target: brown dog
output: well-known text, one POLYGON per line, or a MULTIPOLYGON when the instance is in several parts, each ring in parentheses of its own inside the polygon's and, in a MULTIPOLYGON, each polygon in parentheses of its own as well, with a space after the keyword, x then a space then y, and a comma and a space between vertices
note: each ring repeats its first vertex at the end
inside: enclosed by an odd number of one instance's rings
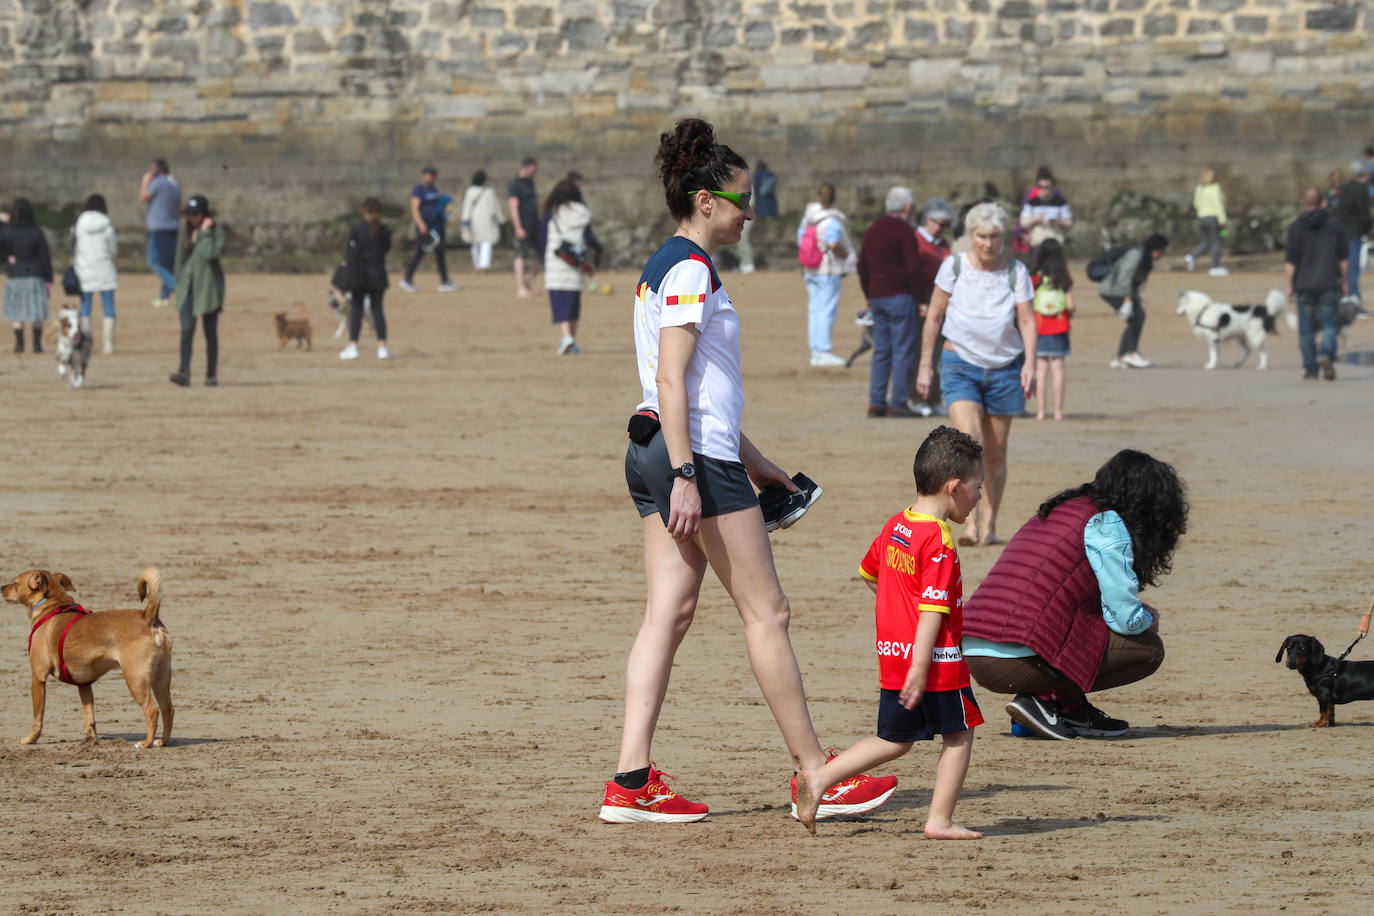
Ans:
POLYGON ((6 601, 27 605, 32 626, 29 637, 34 721, 32 732, 20 742, 32 745, 42 733, 47 678, 54 677, 78 687, 85 721, 85 739, 96 740, 92 683, 110 670, 120 668, 133 697, 147 719, 147 737, 136 748, 170 745, 174 709, 171 700, 171 639, 159 618, 160 573, 151 566, 138 577, 138 597, 148 599, 143 610, 114 610, 91 613, 79 607, 65 590, 75 588, 67 575, 36 569, 23 572, 0 590, 6 601), (163 718, 162 740, 154 740, 160 711, 163 718))
POLYGON ((302 317, 298 319, 289 319, 286 312, 278 313, 274 316, 279 344, 279 349, 284 348, 287 342, 293 339, 297 341, 298 350, 303 344, 306 350, 311 349, 311 329, 308 317, 305 317, 305 307, 301 302, 302 317))

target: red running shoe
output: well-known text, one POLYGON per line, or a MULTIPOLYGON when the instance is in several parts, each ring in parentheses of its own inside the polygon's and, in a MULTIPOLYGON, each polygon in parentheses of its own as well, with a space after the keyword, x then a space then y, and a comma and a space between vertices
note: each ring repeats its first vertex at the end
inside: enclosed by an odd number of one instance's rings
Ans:
MULTIPOLYGON (((817 815, 818 820, 830 817, 863 814, 876 809, 885 803, 896 789, 898 779, 894 776, 871 777, 860 773, 833 786, 823 792, 817 815)), ((791 780, 791 815, 797 819, 796 799, 797 795, 795 775, 791 780)), ((832 748, 827 758, 827 762, 837 755, 832 748)))
POLYGON ((607 823, 663 822, 673 823, 694 822, 705 818, 709 812, 708 806, 691 802, 674 792, 663 780, 672 776, 656 769, 651 763, 649 777, 644 787, 634 790, 623 788, 612 780, 607 782, 599 819, 607 823))

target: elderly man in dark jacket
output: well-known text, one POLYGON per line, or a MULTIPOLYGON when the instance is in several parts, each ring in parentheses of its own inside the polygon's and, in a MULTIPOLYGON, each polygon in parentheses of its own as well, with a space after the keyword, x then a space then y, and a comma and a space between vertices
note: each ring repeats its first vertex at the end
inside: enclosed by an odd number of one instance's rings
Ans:
POLYGON ((1346 235, 1337 219, 1328 211, 1321 208, 1321 194, 1316 187, 1308 187, 1300 199, 1302 212, 1289 227, 1285 249, 1285 268, 1288 279, 1288 300, 1296 300, 1299 325, 1300 348, 1304 365, 1304 379, 1316 379, 1319 369, 1325 380, 1334 380, 1340 297, 1346 293, 1346 270, 1349 248, 1346 235), (1321 325, 1322 335, 1319 356, 1315 338, 1316 324, 1321 325))
POLYGON ((876 220, 864 235, 856 272, 872 313, 874 350, 871 368, 868 417, 911 417, 919 415, 908 407, 912 372, 918 355, 917 312, 916 294, 922 287, 922 264, 911 223, 915 199, 909 188, 898 186, 886 193, 885 215, 876 220), (888 397, 889 380, 891 384, 890 401, 888 397))

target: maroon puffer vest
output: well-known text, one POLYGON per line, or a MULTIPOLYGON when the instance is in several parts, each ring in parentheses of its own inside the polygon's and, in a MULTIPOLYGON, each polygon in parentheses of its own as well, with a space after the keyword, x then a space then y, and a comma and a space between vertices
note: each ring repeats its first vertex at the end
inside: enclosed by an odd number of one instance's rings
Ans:
POLYGON ((1109 631, 1103 618, 1099 586, 1086 554, 1083 537, 1087 520, 1101 511, 1085 496, 1060 504, 1044 522, 1035 515, 1014 535, 972 597, 964 605, 963 634, 995 642, 1024 644, 1076 683, 1085 692, 1091 689, 1105 652, 1109 631))

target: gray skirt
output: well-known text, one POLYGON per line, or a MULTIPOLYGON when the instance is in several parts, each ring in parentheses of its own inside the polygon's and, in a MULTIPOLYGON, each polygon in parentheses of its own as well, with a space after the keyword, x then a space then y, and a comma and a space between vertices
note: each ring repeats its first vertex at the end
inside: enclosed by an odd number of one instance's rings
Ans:
POLYGON ((48 296, 45 283, 40 277, 11 277, 6 280, 3 310, 4 318, 9 321, 30 323, 47 321, 48 313, 48 296))

